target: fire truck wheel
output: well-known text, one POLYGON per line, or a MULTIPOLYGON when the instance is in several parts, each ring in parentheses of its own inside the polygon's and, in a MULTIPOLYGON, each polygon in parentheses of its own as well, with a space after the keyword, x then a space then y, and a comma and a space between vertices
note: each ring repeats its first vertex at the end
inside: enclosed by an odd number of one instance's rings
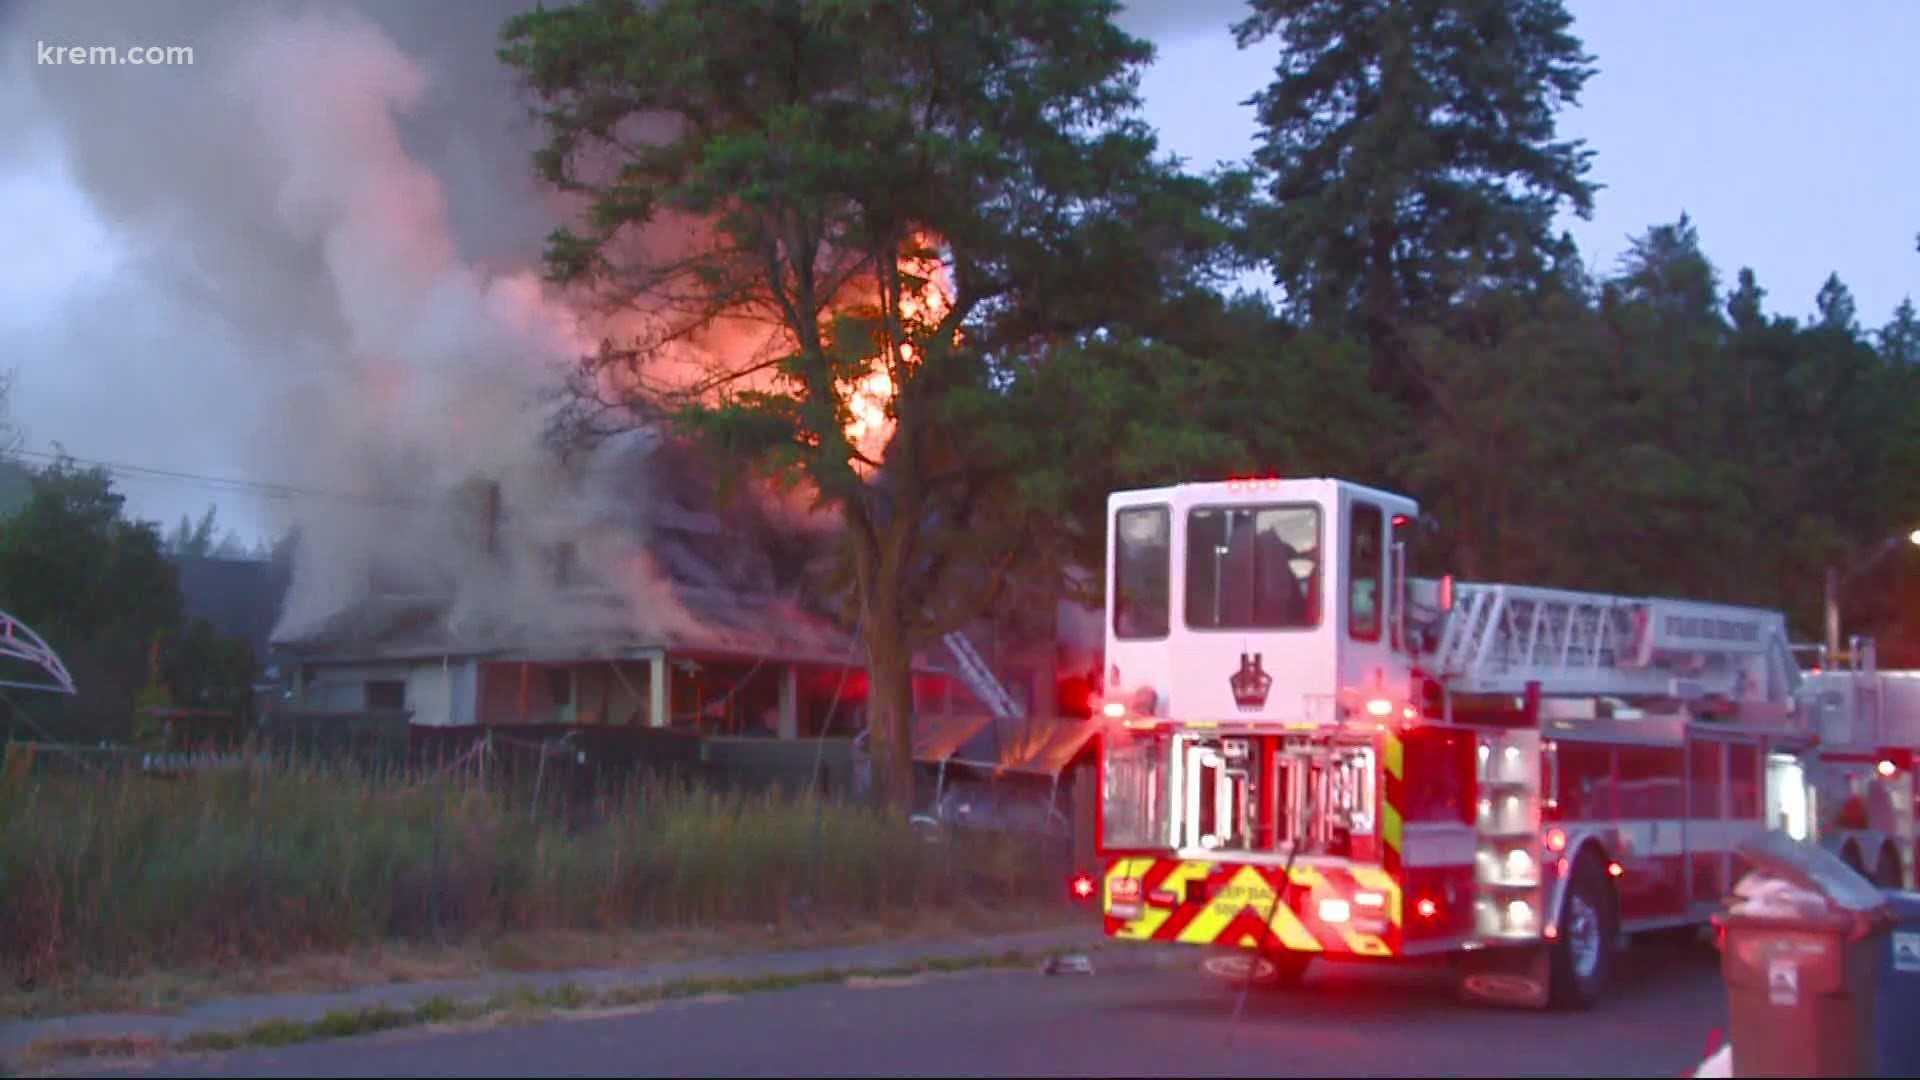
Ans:
POLYGON ((1617 908, 1613 888, 1600 860, 1589 853, 1581 858, 1570 880, 1557 938, 1550 947, 1550 995, 1554 1007, 1577 1010, 1593 1007, 1605 992, 1611 973, 1613 943, 1617 937, 1617 908))
POLYGON ((1297 986, 1303 979, 1312 958, 1310 954, 1287 951, 1272 951, 1255 956, 1249 952, 1228 953, 1207 958, 1203 963, 1204 971, 1235 988, 1246 985, 1258 990, 1280 990, 1297 986), (1249 961, 1253 966, 1249 984, 1249 961))
POLYGON ((1890 842, 1883 845, 1875 867, 1874 883, 1883 888, 1900 889, 1904 884, 1904 868, 1899 851, 1890 842))
POLYGON ((1840 855, 1842 863, 1863 877, 1868 877, 1859 848, 1852 840, 1848 840, 1843 846, 1840 855))

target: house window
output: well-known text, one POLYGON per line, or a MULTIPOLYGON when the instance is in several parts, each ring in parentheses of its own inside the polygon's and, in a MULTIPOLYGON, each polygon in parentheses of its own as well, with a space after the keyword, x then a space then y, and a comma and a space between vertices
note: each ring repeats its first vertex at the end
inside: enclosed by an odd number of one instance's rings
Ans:
POLYGON ((365 686, 366 709, 375 710, 397 710, 405 708, 405 682, 401 680, 369 680, 365 686))
POLYGON ((573 673, 571 668, 555 666, 543 669, 547 680, 551 704, 557 707, 565 707, 571 704, 572 696, 573 673))

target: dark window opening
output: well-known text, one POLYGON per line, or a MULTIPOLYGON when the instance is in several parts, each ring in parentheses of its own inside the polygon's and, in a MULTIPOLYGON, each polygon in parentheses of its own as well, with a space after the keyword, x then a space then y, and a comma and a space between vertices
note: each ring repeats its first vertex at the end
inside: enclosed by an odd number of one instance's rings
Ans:
POLYGON ((1122 639, 1149 639, 1167 636, 1170 626, 1170 512, 1165 506, 1122 509, 1116 514, 1113 595, 1115 636, 1122 639))
POLYGON ((1373 643, 1381 637, 1381 605, 1384 570, 1382 541, 1384 525, 1383 512, 1376 506, 1356 502, 1350 512, 1348 625, 1350 638, 1373 643))
POLYGON ((1190 512, 1187 525, 1186 621, 1190 627, 1205 629, 1307 629, 1318 625, 1320 614, 1320 513, 1312 504, 1264 507, 1197 509, 1190 512))
POLYGON ((547 679, 550 700, 554 706, 563 707, 570 704, 572 696, 573 672, 569 667, 546 667, 544 671, 547 679))
POLYGON ((405 708, 405 682, 400 680, 371 680, 366 683, 365 693, 367 709, 397 710, 405 708))

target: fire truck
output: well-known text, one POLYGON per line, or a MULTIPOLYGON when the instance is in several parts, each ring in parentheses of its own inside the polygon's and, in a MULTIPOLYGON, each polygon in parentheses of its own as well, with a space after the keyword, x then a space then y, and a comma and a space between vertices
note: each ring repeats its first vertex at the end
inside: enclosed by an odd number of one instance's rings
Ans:
POLYGON ((1781 613, 1748 607, 1408 576, 1409 553, 1431 529, 1412 498, 1336 479, 1262 479, 1196 483, 1110 494, 1097 826, 1104 931, 1115 940, 1200 945, 1206 970, 1268 987, 1296 983, 1312 961, 1448 961, 1468 998, 1529 1006, 1590 1007, 1604 995, 1617 947, 1633 934, 1705 924, 1743 872, 1735 847, 1768 827, 1834 847, 1883 884, 1912 884, 1914 836, 1912 761, 1920 679, 1874 671, 1869 648, 1816 672, 1802 671, 1781 613))

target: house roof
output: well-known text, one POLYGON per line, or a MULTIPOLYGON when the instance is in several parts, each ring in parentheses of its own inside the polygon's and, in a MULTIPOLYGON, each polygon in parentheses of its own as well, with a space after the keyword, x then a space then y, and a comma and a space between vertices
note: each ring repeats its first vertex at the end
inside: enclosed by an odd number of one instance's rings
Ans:
MULTIPOLYGON (((312 662, 392 660, 461 655, 557 661, 620 657, 659 649, 835 665, 865 663, 862 642, 821 608, 821 598, 806 591, 814 561, 830 547, 832 535, 779 527, 749 499, 723 505, 714 495, 710 474, 681 447, 653 446, 628 465, 641 473, 634 489, 648 491, 641 544, 653 568, 641 597, 586 580, 543 589, 536 618, 519 606, 465 604, 451 591, 373 591, 309 631, 276 643, 312 662)), ((508 551, 508 558, 541 558, 540 551, 508 551)), ((919 670, 943 670, 940 665, 916 664, 919 670)))
POLYGON ((1050 777, 1060 774, 1098 733, 1098 725, 1088 720, 1033 717, 1019 720, 997 721, 986 715, 916 717, 913 724, 913 747, 915 760, 929 764, 944 762, 997 773, 1010 772, 1050 777))

